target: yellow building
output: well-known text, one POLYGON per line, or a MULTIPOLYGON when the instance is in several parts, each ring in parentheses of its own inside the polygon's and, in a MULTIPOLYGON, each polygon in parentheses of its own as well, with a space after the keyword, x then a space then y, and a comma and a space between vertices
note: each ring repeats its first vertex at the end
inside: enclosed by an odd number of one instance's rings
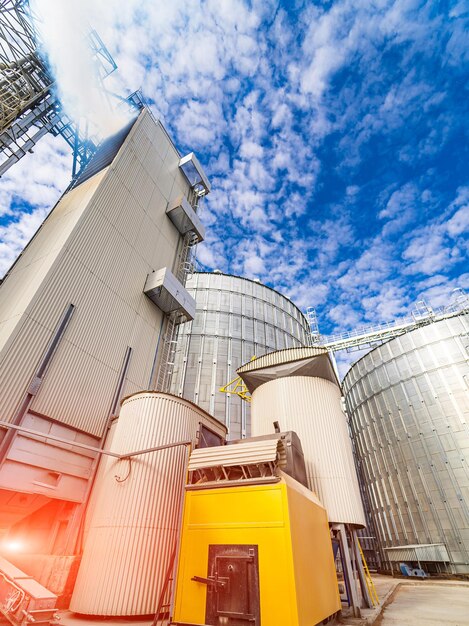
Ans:
POLYGON ((313 626, 341 609, 326 511, 314 494, 281 470, 281 442, 276 440, 250 442, 192 452, 190 466, 190 482, 186 492, 173 621, 174 625, 201 624, 236 626, 313 626))

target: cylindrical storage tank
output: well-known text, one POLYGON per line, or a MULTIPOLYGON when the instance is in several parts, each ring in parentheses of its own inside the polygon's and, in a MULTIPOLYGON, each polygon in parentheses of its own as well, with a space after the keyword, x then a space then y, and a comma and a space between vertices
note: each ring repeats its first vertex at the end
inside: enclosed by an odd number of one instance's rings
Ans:
POLYGON ((343 385, 356 449, 381 550, 381 558, 386 569, 398 569, 400 561, 419 561, 426 571, 469 572, 469 313, 449 316, 403 334, 374 349, 353 365, 345 377, 343 385))
MULTIPOLYGON (((159 451, 151 452, 131 457, 131 461, 103 455, 89 508, 84 552, 70 606, 71 610, 82 614, 108 616, 127 616, 148 615, 156 612, 178 537, 188 455, 187 447, 181 446, 159 451)), ((199 438, 204 443, 209 439, 222 441, 226 434, 225 426, 191 403, 168 394, 153 392, 142 392, 129 397, 123 403, 108 451, 121 455, 177 442, 191 441, 195 447, 199 438)))
POLYGON ((234 393, 223 393, 219 389, 237 377, 236 370, 254 356, 259 356, 280 349, 310 345, 310 330, 305 316, 289 299, 277 291, 256 281, 241 277, 217 273, 200 272, 191 276, 185 286, 196 301, 196 314, 194 320, 180 326, 171 391, 175 394, 191 400, 226 424, 229 430, 229 439, 236 439, 250 435, 250 405, 234 393))
POLYGON ((252 392, 251 415, 253 436, 274 432, 273 422, 277 421, 282 431, 294 430, 298 435, 302 444, 305 460, 309 487, 317 494, 327 511, 330 522, 364 526, 365 520, 346 417, 342 409, 341 392, 327 351, 320 348, 305 348, 293 350, 286 350, 266 355, 238 370, 252 392))

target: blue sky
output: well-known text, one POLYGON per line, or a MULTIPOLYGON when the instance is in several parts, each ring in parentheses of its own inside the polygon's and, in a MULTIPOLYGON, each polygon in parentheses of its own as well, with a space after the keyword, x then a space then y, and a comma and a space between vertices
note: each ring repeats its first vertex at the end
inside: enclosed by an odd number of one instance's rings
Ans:
MULTIPOLYGON (((96 3, 84 0, 77 9, 72 2, 60 19, 75 25, 79 9, 100 33, 119 65, 119 72, 109 80, 112 89, 124 93, 140 88, 183 152, 195 150, 211 180, 213 192, 204 202, 202 213, 209 235, 197 254, 202 267, 254 277, 290 296, 301 307, 316 306, 322 332, 328 334, 409 314, 417 300, 424 298, 434 306, 446 304, 454 287, 469 288, 468 248, 469 200, 467 121, 468 117, 468 12, 466 2, 357 0, 315 2, 255 0, 174 0, 170 2, 133 0, 96 3)), ((71 160, 60 140, 49 137, 0 181, 0 271, 5 271, 67 184, 71 160)), ((51 0, 36 0, 39 5, 50 4, 51 0)), ((78 60, 71 58, 71 74, 78 60)), ((54 32, 66 31, 59 23, 54 32)))

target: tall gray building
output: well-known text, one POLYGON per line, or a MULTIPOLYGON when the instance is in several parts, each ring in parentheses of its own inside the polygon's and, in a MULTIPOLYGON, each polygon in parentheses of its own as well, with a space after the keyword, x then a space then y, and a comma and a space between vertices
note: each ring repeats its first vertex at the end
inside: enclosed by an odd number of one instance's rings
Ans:
POLYGON ((193 154, 182 158, 163 127, 145 108, 132 123, 104 144, 75 183, 60 200, 0 285, 0 532, 5 550, 11 537, 22 547, 13 557, 20 568, 25 563, 30 574, 49 586, 48 571, 56 581, 72 567, 80 524, 99 457, 82 446, 102 447, 112 419, 118 414, 120 398, 138 391, 166 385, 165 351, 170 346, 175 324, 183 317, 191 319, 196 305, 182 285, 192 245, 203 237, 203 229, 194 210, 199 196, 208 191, 208 184, 193 154))
POLYGON ((229 438, 234 439, 250 435, 250 416, 249 403, 232 393, 222 393, 219 389, 237 377, 236 370, 253 357, 280 349, 310 345, 310 332, 308 322, 299 308, 279 292, 256 281, 217 272, 212 273, 200 272, 191 276, 186 283, 187 290, 196 300, 196 315, 192 322, 181 325, 178 339, 172 385, 172 392, 192 401, 225 423, 229 430, 229 438))
POLYGON ((353 365, 345 377, 343 386, 359 463, 380 547, 382 564, 389 569, 398 569, 400 561, 419 563, 427 570, 469 574, 469 313, 449 316, 406 333, 374 349, 353 365))

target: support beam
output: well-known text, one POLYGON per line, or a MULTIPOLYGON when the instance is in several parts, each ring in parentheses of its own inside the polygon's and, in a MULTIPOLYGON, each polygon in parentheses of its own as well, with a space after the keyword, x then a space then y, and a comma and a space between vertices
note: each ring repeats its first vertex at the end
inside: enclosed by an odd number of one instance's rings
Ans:
POLYGON ((358 546, 358 541, 357 532, 354 528, 350 530, 352 548, 354 553, 356 565, 357 570, 360 584, 361 592, 364 603, 368 609, 373 607, 373 603, 369 593, 367 584, 362 560, 360 552, 358 546))
POLYGON ((359 594, 358 593, 357 582, 354 573, 352 563, 350 550, 347 537, 347 530, 345 524, 334 524, 332 527, 333 530, 338 531, 337 535, 340 545, 342 557, 343 557, 344 575, 347 581, 347 587, 350 597, 351 606, 354 617, 361 617, 359 594))

